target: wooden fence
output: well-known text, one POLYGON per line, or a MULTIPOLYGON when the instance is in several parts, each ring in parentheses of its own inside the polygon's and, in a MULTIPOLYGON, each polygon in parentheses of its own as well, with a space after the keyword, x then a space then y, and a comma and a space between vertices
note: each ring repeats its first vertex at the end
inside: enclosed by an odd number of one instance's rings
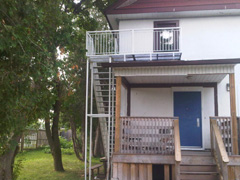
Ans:
POLYGON ((46 131, 44 130, 26 130, 23 135, 20 141, 20 144, 21 150, 26 149, 36 148, 48 145, 48 139, 47 141, 46 131))
POLYGON ((174 120, 176 120, 179 118, 167 117, 121 117, 120 119, 121 121, 120 150, 121 153, 134 154, 159 154, 174 155, 175 146, 174 137, 174 120))

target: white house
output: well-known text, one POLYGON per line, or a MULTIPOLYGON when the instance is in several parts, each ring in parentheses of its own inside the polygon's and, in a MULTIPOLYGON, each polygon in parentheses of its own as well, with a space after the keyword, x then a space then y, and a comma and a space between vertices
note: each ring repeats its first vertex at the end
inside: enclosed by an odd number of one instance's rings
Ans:
MULTIPOLYGON (((157 179, 171 180, 178 179, 209 179, 213 180, 220 179, 240 179, 240 168, 238 120, 240 113, 240 64, 240 0, 119 0, 106 10, 106 16, 112 30, 104 31, 87 32, 87 47, 88 65, 91 69, 87 76, 87 82, 91 83, 91 93, 90 108, 93 104, 93 92, 97 101, 98 114, 93 114, 91 107, 86 116, 86 129, 90 122, 90 135, 92 131, 91 126, 93 119, 99 118, 104 147, 108 165, 106 179, 157 179)), ((89 164, 91 167, 91 156, 89 164)), ((91 178, 91 171, 88 176, 91 178)))

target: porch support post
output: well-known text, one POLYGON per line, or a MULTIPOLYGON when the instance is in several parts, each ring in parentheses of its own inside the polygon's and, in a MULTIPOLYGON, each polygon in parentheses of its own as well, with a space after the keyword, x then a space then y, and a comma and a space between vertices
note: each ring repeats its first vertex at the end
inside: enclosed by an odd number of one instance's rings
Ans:
POLYGON ((121 91, 122 81, 122 77, 118 76, 116 78, 116 105, 115 122, 115 152, 120 152, 120 139, 121 141, 120 134, 120 119, 121 103, 121 91))
POLYGON ((238 131, 236 111, 236 103, 235 86, 235 77, 234 73, 230 73, 232 74, 229 74, 230 93, 230 105, 231 109, 232 125, 232 133, 233 153, 234 155, 238 155, 239 150, 238 147, 238 131))
POLYGON ((127 116, 131 116, 131 90, 130 85, 127 90, 127 116))
POLYGON ((164 165, 164 180, 170 180, 170 173, 169 175, 170 171, 169 165, 164 165))
POLYGON ((175 180, 180 180, 180 162, 177 162, 176 160, 175 165, 175 180))
POLYGON ((218 116, 219 112, 218 114, 218 91, 217 82, 214 86, 214 97, 215 111, 215 116, 218 116))
POLYGON ((125 77, 122 77, 122 85, 125 86, 126 90, 127 88, 127 116, 130 116, 130 110, 131 112, 130 108, 131 102, 130 103, 131 99, 131 88, 129 83, 125 77))

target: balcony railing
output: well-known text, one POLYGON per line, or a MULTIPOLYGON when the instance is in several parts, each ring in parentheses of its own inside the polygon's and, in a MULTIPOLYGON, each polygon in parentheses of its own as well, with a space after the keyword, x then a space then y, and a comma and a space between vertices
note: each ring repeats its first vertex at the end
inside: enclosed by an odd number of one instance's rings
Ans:
POLYGON ((87 32, 87 41, 86 46, 87 52, 87 56, 106 55, 123 55, 136 54, 161 53, 165 53, 180 52, 180 42, 179 44, 180 36, 180 28, 154 28, 152 29, 142 29, 124 30, 102 31, 97 31, 87 32))
MULTIPOLYGON (((133 154, 155 154, 168 155, 172 155, 176 154, 175 149, 175 130, 179 127, 176 127, 174 122, 178 120, 178 118, 170 117, 155 117, 157 118, 151 117, 121 117, 121 125, 120 153, 133 154)), ((179 150, 180 148, 180 142, 179 144, 179 150)))

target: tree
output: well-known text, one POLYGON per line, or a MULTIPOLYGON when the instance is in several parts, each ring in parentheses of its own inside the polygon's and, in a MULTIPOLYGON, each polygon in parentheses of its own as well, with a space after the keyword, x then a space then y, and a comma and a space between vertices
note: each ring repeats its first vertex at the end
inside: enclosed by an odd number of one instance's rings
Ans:
MULTIPOLYGON (((58 100, 57 81, 55 81, 58 77, 58 70, 64 62, 56 58, 57 51, 57 47, 69 42, 72 27, 66 25, 71 25, 72 19, 67 13, 63 13, 61 7, 63 6, 62 1, 37 1, 25 0, 19 1, 15 0, 1 1, 0 14, 0 20, 1 24, 0 35, 1 40, 0 45, 0 52, 1 64, 0 69, 1 80, 0 85, 1 89, 0 94, 1 106, 0 115, 1 119, 0 128, 1 133, 0 138, 1 147, 0 152, 0 179, 12 179, 12 169, 18 141, 26 126, 41 118, 49 117, 50 111, 58 100)), ((55 117, 57 120, 57 112, 55 117)))
MULTIPOLYGON (((66 88, 63 112, 63 117, 65 122, 70 122, 70 127, 72 131, 72 137, 74 149, 76 155, 79 160, 83 160, 84 154, 84 149, 85 123, 85 91, 86 87, 85 76, 86 59, 85 55, 85 51, 81 51, 76 58, 76 54, 72 54, 68 57, 68 61, 71 61, 71 64, 73 66, 66 71, 66 79, 68 80, 68 84, 66 88), (76 135, 80 132, 80 136, 76 135)), ((103 13, 104 9, 111 4, 114 0, 92 1, 85 1, 83 0, 79 3, 75 4, 72 6, 74 14, 78 14, 78 18, 76 20, 79 26, 84 30, 82 35, 81 31, 77 32, 81 34, 73 45, 71 52, 78 50, 76 49, 83 50, 85 47, 85 43, 78 43, 85 41, 85 30, 99 30, 110 29, 103 13)), ((98 127, 98 122, 94 121, 93 131, 94 133, 96 129, 98 133, 93 135, 98 135, 98 138, 92 137, 96 139, 96 146, 92 146, 95 150, 96 154, 98 154, 96 150, 99 145, 99 141, 97 141, 101 139, 100 133, 100 129, 96 127, 98 127)), ((69 9, 66 11, 70 11, 69 9)))
MULTIPOLYGON (((73 0, 41 0, 37 1, 27 0, 7 0, 0 0, 0 82, 0 119, 0 180, 13 179, 13 168, 14 158, 17 152, 17 144, 21 135, 26 127, 39 119, 45 119, 47 123, 48 135, 49 139, 53 142, 51 148, 55 164, 55 169, 62 171, 61 151, 57 134, 58 128, 59 118, 62 106, 65 102, 64 95, 65 91, 75 90, 70 83, 77 83, 77 76, 74 81, 69 80, 73 71, 67 71, 75 65, 79 67, 77 75, 82 75, 85 68, 84 62, 85 56, 85 31, 99 29, 99 24, 91 13, 97 11, 92 7, 97 7, 102 10, 108 4, 107 0, 101 2, 92 0, 91 1, 83 0, 76 4, 73 0), (63 54, 68 55, 64 58, 59 58, 58 54, 58 50, 63 54)), ((79 96, 84 92, 81 88, 79 96)), ((100 17, 101 13, 95 13, 100 17)), ((81 81, 84 83, 84 76, 81 81)), ((76 126, 83 126, 81 123, 76 126)), ((84 114, 82 109, 79 110, 84 114)))
POLYGON ((49 108, 49 103, 50 105, 52 100, 50 97, 47 102, 42 99, 50 94, 47 88, 47 78, 51 73, 52 65, 49 59, 49 54, 44 45, 44 41, 38 37, 42 35, 38 33, 43 29, 44 30, 46 24, 40 24, 39 22, 43 20, 41 8, 36 9, 36 5, 30 1, 20 1, 10 0, 8 1, 1 1, 0 12, 0 58, 1 62, 0 67, 0 106, 1 104, 0 115, 1 120, 0 127, 0 179, 12 179, 13 164, 17 149, 17 144, 25 127, 40 118, 44 116, 45 108, 49 108))

